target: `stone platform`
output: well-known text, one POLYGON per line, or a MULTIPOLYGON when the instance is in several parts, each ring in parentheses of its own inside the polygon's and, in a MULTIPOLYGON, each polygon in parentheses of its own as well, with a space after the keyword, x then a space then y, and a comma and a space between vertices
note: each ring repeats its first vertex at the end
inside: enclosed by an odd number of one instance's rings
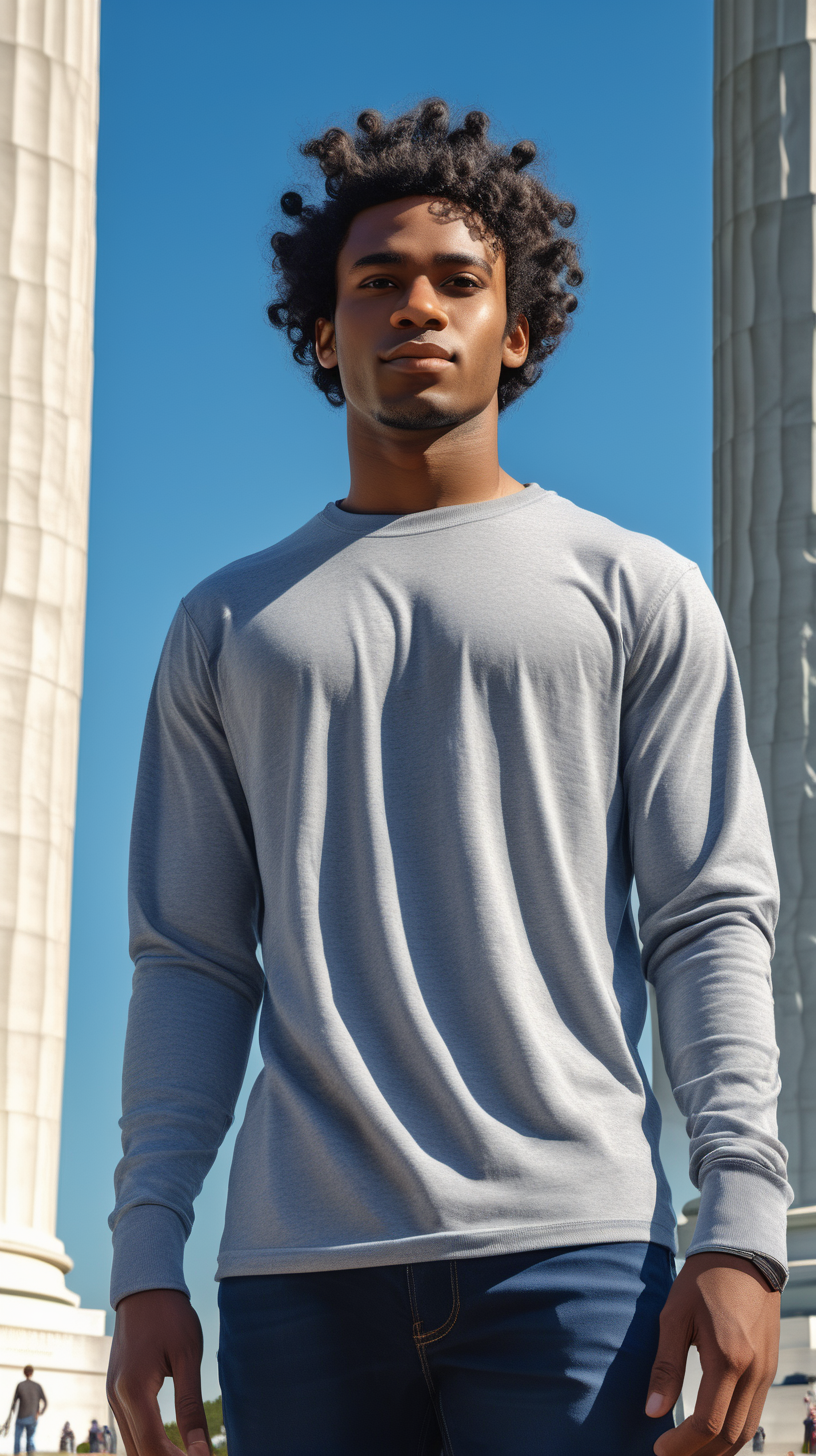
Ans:
MULTIPOLYGON (((35 1439, 39 1452, 58 1451, 60 1431, 66 1420, 70 1422, 78 1442, 86 1440, 91 1419, 110 1424, 104 1383, 111 1339, 105 1335, 105 1310, 81 1309, 79 1297, 66 1286, 65 1275, 73 1266, 60 1241, 53 1236, 0 1224, 0 1427, 8 1414, 15 1389, 27 1364, 34 1366, 34 1376, 46 1393, 48 1408, 39 1421, 35 1439)), ((0 1436, 0 1453, 13 1452, 13 1424, 7 1436, 0 1436)))
MULTIPOLYGON (((0 1293, 0 1425, 6 1417, 17 1383, 23 1378, 22 1369, 27 1363, 35 1367, 34 1377, 44 1388, 49 1404, 37 1427, 36 1444, 40 1451, 58 1451, 60 1429, 68 1419, 79 1442, 85 1440, 92 1417, 102 1424, 110 1421, 104 1383, 111 1338, 105 1335, 105 1311, 85 1309, 55 1301, 0 1293)), ((13 1451, 13 1424, 7 1437, 0 1437, 0 1453, 13 1451)))

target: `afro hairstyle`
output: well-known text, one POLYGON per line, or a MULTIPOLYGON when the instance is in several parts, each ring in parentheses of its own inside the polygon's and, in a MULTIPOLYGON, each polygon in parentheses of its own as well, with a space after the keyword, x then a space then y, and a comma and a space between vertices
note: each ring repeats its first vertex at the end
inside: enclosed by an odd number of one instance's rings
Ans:
POLYGON ((286 331, 295 361, 310 369, 313 381, 335 407, 345 403, 339 369, 322 367, 315 352, 316 320, 333 317, 336 291, 335 263, 354 217, 367 208, 408 196, 438 197, 446 216, 462 218, 473 232, 502 250, 506 265, 508 322, 524 314, 531 330, 527 362, 517 370, 502 366, 498 389, 499 409, 506 408, 539 379, 544 363, 558 343, 578 302, 573 291, 583 280, 575 242, 564 233, 575 220, 575 206, 553 195, 539 176, 527 169, 537 156, 532 141, 519 141, 510 149, 488 138, 489 118, 481 111, 469 111, 460 125, 451 128, 449 108, 443 100, 429 99, 390 122, 374 109, 359 114, 355 135, 334 126, 301 146, 302 155, 317 161, 325 179, 326 201, 308 206, 298 192, 288 191, 280 198, 281 211, 295 223, 291 231, 276 231, 271 240, 277 292, 267 311, 272 326, 286 331))

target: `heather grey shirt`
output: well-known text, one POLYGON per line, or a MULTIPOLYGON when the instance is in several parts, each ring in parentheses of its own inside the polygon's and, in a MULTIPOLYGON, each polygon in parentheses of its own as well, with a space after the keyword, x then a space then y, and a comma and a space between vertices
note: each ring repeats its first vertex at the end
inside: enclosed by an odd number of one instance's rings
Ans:
POLYGON ((738 678, 721 617, 695 565, 534 485, 505 499, 396 517, 352 515, 332 505, 285 541, 216 573, 186 597, 171 628, 150 702, 136 798, 131 865, 132 951, 136 965, 124 1070, 123 1162, 118 1166, 113 1297, 157 1286, 183 1288, 182 1255, 197 1193, 232 1118, 259 1009, 263 1070, 253 1088, 233 1160, 218 1277, 367 1266, 622 1240, 674 1241, 674 1216, 658 1153, 660 1115, 637 1051, 647 1009, 646 978, 655 986, 666 1066, 690 1133, 690 1175, 702 1194, 694 1250, 726 1245, 785 1261, 786 1159, 776 1131, 777 1064, 769 967, 778 896, 765 812, 747 742, 738 678), (639 894, 641 955, 629 905, 633 873, 639 894))

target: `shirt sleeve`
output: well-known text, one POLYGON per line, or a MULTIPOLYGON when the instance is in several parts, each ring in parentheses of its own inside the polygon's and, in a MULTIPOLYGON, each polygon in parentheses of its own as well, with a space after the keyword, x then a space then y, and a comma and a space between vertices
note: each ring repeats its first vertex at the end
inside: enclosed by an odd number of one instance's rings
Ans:
POLYGON ((213 690, 204 642, 182 603, 168 634, 149 704, 138 777, 131 841, 129 902, 134 975, 123 1066, 122 1159, 115 1174, 116 1204, 110 1219, 114 1245, 111 1303, 140 1290, 160 1287, 187 1290, 183 1275, 183 1249, 193 1223, 193 1203, 230 1125, 247 1064, 264 978, 256 955, 263 909, 250 815, 213 690))
POLYGON ((765 806, 748 743, 737 670, 722 618, 697 569, 690 567, 670 589, 641 632, 629 664, 624 691, 621 747, 632 859, 639 898, 644 973, 655 987, 661 1047, 674 1096, 685 1119, 690 1141, 690 1178, 700 1192, 700 1210, 689 1254, 722 1247, 765 1255, 786 1267, 786 1210, 793 1196, 786 1179, 786 1153, 777 1135, 776 1107, 779 1084, 770 965, 778 904, 778 888, 765 806))

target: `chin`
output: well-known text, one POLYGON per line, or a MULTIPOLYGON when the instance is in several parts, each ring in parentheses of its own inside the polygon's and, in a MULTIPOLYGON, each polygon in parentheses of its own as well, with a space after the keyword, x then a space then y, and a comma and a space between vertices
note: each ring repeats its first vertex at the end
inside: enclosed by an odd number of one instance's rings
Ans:
POLYGON ((463 407, 458 408, 451 403, 436 402, 426 399, 415 398, 401 402, 383 404, 372 413, 378 424, 394 429, 420 431, 450 428, 465 423, 481 410, 463 407))

